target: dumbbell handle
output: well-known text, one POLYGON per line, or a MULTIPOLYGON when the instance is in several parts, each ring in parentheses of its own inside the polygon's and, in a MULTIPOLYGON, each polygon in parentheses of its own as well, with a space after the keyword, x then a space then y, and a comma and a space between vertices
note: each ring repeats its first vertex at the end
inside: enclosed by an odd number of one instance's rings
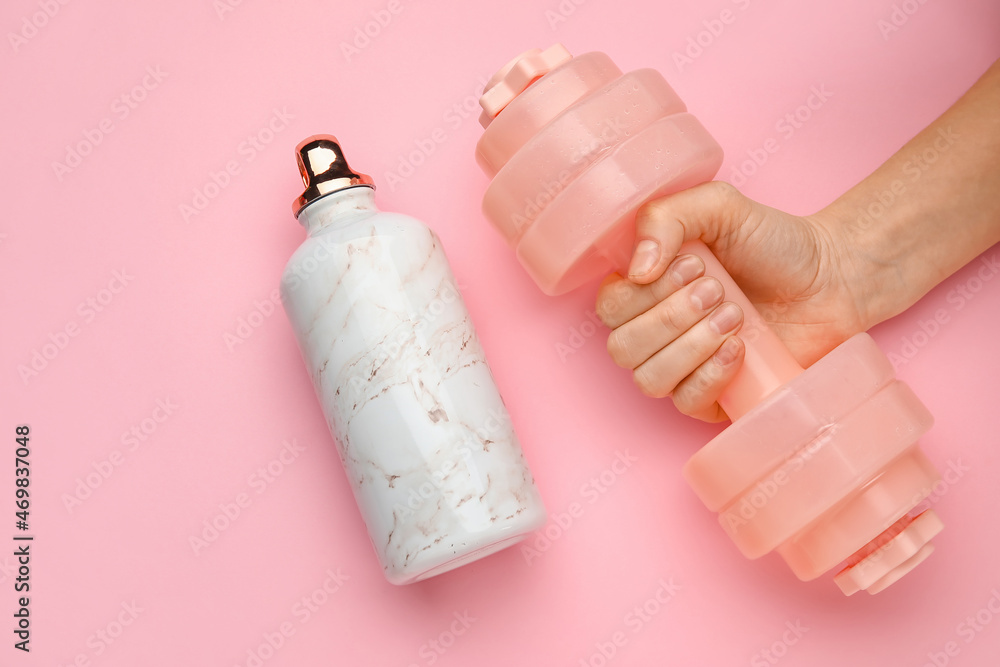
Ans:
POLYGON ((803 371, 787 348, 763 319, 760 314, 715 256, 701 240, 685 242, 681 247, 680 253, 698 255, 706 265, 705 275, 716 278, 723 286, 726 300, 736 304, 743 310, 744 322, 738 334, 745 344, 746 351, 743 365, 718 399, 720 404, 731 420, 735 421, 759 403, 775 390, 803 371))

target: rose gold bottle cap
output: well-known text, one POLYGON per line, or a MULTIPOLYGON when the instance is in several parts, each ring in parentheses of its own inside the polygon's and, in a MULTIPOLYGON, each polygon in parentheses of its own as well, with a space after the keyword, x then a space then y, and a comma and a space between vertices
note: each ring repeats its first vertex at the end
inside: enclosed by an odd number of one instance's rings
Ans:
POLYGON ((333 135, 325 134, 312 135, 299 143, 295 150, 298 166, 305 188, 303 192, 293 203, 293 213, 297 217, 303 208, 322 197, 344 189, 363 186, 375 189, 374 181, 370 176, 353 171, 347 163, 338 140, 333 135))

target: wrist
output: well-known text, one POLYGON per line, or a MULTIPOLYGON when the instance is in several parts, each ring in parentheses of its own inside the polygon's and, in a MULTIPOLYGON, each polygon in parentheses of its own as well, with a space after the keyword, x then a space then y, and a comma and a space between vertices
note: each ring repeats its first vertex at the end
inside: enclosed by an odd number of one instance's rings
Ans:
MULTIPOLYGON (((887 215, 872 216, 858 200, 854 191, 838 199, 811 217, 828 240, 829 274, 853 309, 859 331, 864 331, 900 313, 920 298, 927 290, 915 269, 914 260, 917 256, 908 245, 912 239, 900 233, 906 227, 904 210, 894 210, 892 218, 887 215)), ((862 201, 878 201, 874 197, 862 197, 862 201)))

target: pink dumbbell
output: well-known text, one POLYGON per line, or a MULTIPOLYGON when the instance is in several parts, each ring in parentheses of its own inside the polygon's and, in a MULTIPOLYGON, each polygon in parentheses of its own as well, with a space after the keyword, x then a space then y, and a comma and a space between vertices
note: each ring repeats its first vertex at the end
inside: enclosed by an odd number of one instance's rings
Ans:
MULTIPOLYGON (((804 371, 702 241, 684 243, 680 252, 698 255, 744 314, 745 362, 718 401, 734 422, 688 461, 683 473, 708 508, 719 513, 720 523, 747 558, 756 558, 776 549, 800 579, 810 580, 840 565, 835 581, 847 595, 863 589, 875 594, 903 576, 932 552, 931 539, 943 526, 931 509, 914 516, 912 512, 941 477, 916 443, 932 424, 931 415, 907 386, 895 379, 891 365, 867 333, 854 336, 804 371)), ((711 180, 722 163, 723 151, 656 70, 645 69, 623 74, 605 54, 593 52, 573 58, 561 44, 542 51, 535 49, 521 54, 492 76, 481 99, 483 134, 477 146, 476 160, 492 180, 484 196, 483 211, 516 252, 520 262, 546 294, 558 295, 615 270, 625 273, 634 244, 634 214, 643 202, 711 180)))

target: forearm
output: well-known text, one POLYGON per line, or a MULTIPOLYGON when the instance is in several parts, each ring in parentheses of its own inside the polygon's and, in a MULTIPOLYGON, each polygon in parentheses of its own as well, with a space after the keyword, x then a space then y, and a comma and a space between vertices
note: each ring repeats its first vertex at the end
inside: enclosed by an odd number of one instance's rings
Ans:
POLYGON ((865 304, 867 327, 904 311, 936 285, 1000 239, 1000 61, 996 62, 962 98, 867 178, 816 215, 852 249, 858 281, 858 300, 865 304))

